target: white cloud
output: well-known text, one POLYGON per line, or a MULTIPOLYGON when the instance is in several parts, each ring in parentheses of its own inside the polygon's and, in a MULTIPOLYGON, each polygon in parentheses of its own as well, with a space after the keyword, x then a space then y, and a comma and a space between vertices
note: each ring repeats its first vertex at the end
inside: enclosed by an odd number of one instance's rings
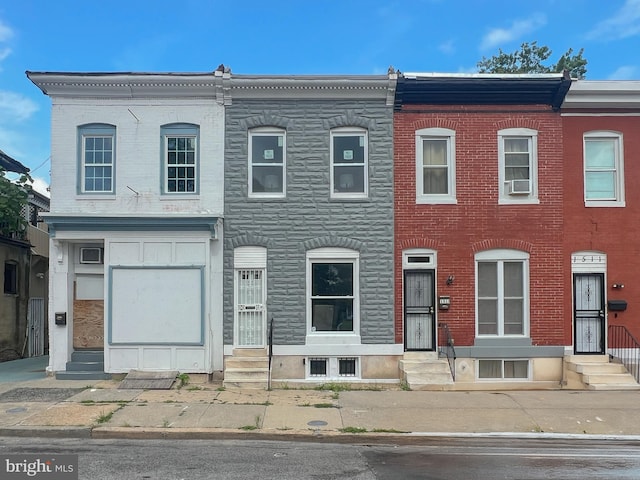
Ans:
POLYGON ((640 0, 626 0, 624 5, 612 16, 602 21, 596 25, 594 29, 587 34, 587 38, 592 39, 596 39, 613 40, 626 38, 640 34, 640 0))
POLYGON ((608 80, 626 80, 635 79, 638 68, 634 66, 621 66, 608 76, 608 80))
POLYGON ((13 31, 10 27, 0 20, 0 42, 5 42, 9 40, 13 35, 13 31))
POLYGON ((10 124, 16 121, 22 121, 27 119, 38 110, 38 106, 34 101, 29 98, 14 92, 0 90, 0 123, 10 124))
POLYGON ((1 49, 0 50, 0 61, 1 61, 8 57, 11 53, 12 52, 10 48, 6 47, 1 49))
POLYGON ((509 28, 495 28, 489 31, 483 38, 480 45, 480 50, 486 50, 501 46, 507 43, 522 37, 538 29, 546 24, 547 20, 545 15, 540 13, 535 13, 530 18, 522 20, 514 20, 509 28))

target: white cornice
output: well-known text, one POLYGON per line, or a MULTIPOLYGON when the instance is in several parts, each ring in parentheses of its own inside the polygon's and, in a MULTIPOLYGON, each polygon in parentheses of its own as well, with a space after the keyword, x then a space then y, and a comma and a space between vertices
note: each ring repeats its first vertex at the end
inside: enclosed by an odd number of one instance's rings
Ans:
POLYGON ((187 73, 183 74, 171 73, 90 73, 36 72, 27 72, 28 78, 47 95, 54 97, 74 97, 142 98, 147 97, 160 98, 175 97, 219 98, 221 93, 223 73, 217 71, 209 73, 187 73))
POLYGON ((607 81, 600 81, 578 80, 573 82, 568 93, 565 98, 562 109, 636 109, 640 108, 640 81, 615 80, 607 81))

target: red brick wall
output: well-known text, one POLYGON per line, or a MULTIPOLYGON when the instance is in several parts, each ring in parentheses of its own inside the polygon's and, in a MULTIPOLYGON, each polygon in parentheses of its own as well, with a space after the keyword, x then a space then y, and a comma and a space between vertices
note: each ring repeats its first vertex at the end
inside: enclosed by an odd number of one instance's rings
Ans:
POLYGON ((545 106, 412 106, 394 115, 395 261, 396 342, 403 342, 402 289, 402 250, 409 248, 430 248, 437 251, 437 294, 451 296, 451 309, 438 312, 438 321, 446 322, 450 326, 456 345, 465 346, 473 345, 475 334, 475 274, 474 253, 496 247, 522 250, 530 253, 530 336, 534 345, 563 345, 570 342, 570 329, 563 320, 564 292, 563 287, 562 224, 563 193, 562 124, 558 113, 545 106), (416 205, 415 130, 430 127, 450 128, 456 131, 456 205, 416 205), (507 128, 530 128, 538 131, 538 183, 539 205, 498 205, 498 131, 507 128), (454 285, 446 286, 446 280, 449 275, 455 275, 454 285))
POLYGON ((609 116, 595 115, 590 117, 580 116, 564 116, 563 123, 565 150, 565 203, 564 207, 565 229, 564 247, 565 269, 565 295, 567 299, 565 307, 565 316, 572 318, 572 284, 570 260, 571 253, 582 250, 591 250, 607 253, 606 293, 608 299, 619 299, 628 301, 628 309, 623 312, 609 312, 608 323, 627 326, 636 338, 640 338, 640 277, 639 273, 640 245, 640 218, 638 214, 640 206, 640 118, 629 116, 609 116), (584 206, 583 174, 583 133, 596 130, 605 130, 623 133, 625 191, 626 207, 616 208, 597 208, 584 206), (612 283, 622 283, 626 287, 621 290, 613 289, 612 283))

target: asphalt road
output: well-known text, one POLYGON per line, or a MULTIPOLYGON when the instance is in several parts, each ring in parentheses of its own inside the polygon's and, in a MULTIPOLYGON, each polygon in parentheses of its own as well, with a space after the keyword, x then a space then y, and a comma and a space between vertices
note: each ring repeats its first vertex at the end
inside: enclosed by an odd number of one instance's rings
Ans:
POLYGON ((421 446, 380 445, 375 446, 304 442, 232 441, 102 440, 22 438, 0 438, 0 456, 14 454, 78 455, 79 478, 90 480, 129 480, 280 479, 284 480, 381 479, 389 480, 432 479, 546 479, 640 479, 640 444, 620 441, 556 440, 529 440, 473 438, 454 439, 448 438, 434 439, 421 446))

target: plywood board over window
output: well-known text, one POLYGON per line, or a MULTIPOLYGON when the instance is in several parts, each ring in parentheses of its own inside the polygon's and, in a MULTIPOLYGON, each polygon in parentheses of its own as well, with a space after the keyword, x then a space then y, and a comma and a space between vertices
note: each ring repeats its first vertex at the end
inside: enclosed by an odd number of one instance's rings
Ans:
POLYGON ((202 267, 112 267, 110 271, 110 309, 109 340, 111 344, 203 345, 204 341, 203 272, 202 267))

